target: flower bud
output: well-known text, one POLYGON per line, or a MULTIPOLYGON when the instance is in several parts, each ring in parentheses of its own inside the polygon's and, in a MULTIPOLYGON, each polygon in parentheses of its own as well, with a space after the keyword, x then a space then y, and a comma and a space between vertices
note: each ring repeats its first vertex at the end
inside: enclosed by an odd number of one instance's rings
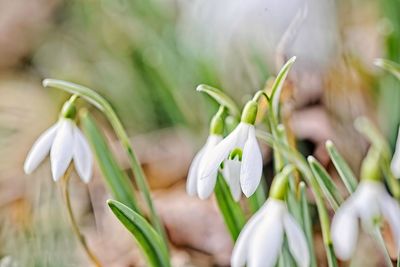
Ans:
POLYGON ((380 168, 379 166, 380 154, 379 150, 373 147, 371 147, 368 152, 362 163, 361 170, 361 180, 379 181, 381 178, 380 168))
POLYGON ((76 98, 74 96, 64 103, 64 104, 61 111, 61 116, 65 118, 72 119, 74 119, 76 116, 77 112, 76 108, 75 103, 74 104, 76 98))
POLYGON ((258 109, 258 105, 256 101, 252 100, 251 100, 249 101, 248 101, 243 110, 241 118, 241 122, 244 122, 249 124, 254 125, 256 118, 258 109))
POLYGON ((221 136, 223 135, 224 127, 224 121, 221 115, 219 117, 217 113, 212 119, 210 125, 210 134, 213 135, 217 135, 221 136))
POLYGON ((284 200, 288 189, 289 181, 289 176, 294 170, 294 169, 293 165, 288 165, 283 168, 281 172, 276 175, 273 180, 270 191, 269 196, 274 199, 280 200, 284 200))

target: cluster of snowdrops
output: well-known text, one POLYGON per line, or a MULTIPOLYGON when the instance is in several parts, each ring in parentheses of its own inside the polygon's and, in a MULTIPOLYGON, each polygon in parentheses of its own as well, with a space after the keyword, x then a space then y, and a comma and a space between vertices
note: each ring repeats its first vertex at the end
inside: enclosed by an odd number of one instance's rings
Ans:
MULTIPOLYGON (((364 231, 376 238, 388 266, 398 257, 400 244, 400 182, 400 141, 394 155, 376 127, 365 118, 358 119, 354 126, 371 142, 369 150, 362 163, 359 180, 353 173, 332 142, 327 140, 326 148, 336 169, 350 196, 345 200, 328 173, 318 161, 311 156, 305 158, 289 140, 287 131, 281 119, 281 94, 286 77, 296 58, 291 58, 278 73, 271 88, 260 90, 240 110, 231 98, 218 89, 203 84, 197 88, 210 96, 221 105, 210 123, 209 135, 203 148, 196 154, 190 167, 187 182, 187 193, 205 200, 215 192, 215 197, 229 231, 235 243, 231 259, 231 266, 267 267, 272 266, 317 266, 313 239, 312 222, 309 211, 309 201, 316 204, 328 266, 338 266, 338 260, 350 260, 356 249, 360 221, 364 231), (272 148, 275 175, 267 197, 262 186, 263 162, 259 141, 264 142, 272 148), (382 237, 381 231, 385 224, 389 227, 392 239, 388 241, 382 237), (251 206, 251 214, 242 210, 243 204, 251 206), (387 242, 392 242, 393 251, 389 253, 387 242), (332 221, 328 210, 334 210, 332 221), (307 191, 312 192, 312 199, 307 195, 307 191), (242 193, 247 197, 241 202, 242 193)), ((68 184, 72 159, 76 171, 84 183, 89 183, 91 178, 94 153, 106 185, 113 198, 108 204, 114 214, 133 236, 142 250, 149 266, 172 266, 167 237, 161 222, 154 208, 147 182, 125 130, 116 114, 106 100, 89 88, 59 80, 46 79, 43 83, 45 87, 54 87, 68 92, 73 95, 64 105, 57 123, 44 132, 33 145, 25 161, 24 170, 28 174, 34 171, 49 153, 53 180, 64 185, 65 201, 73 229, 88 257, 95 266, 103 265, 86 243, 75 218, 69 198, 68 184), (134 184, 119 167, 99 128, 86 110, 77 112, 77 100, 81 98, 97 107, 108 119, 128 157, 134 176, 134 184), (142 197, 146 206, 137 205, 137 197, 142 197), (76 126, 79 118, 84 133, 76 126)), ((376 63, 396 75, 400 74, 396 65, 383 59, 376 63)))

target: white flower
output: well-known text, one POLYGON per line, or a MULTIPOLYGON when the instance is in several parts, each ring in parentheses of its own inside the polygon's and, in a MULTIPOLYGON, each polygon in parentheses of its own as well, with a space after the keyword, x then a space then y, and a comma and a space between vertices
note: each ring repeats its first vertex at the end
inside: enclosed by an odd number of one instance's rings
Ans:
POLYGON ((298 266, 301 267, 308 267, 310 263, 310 259, 309 250, 305 236, 301 228, 289 212, 285 203, 280 200, 269 198, 263 206, 246 224, 240 234, 233 250, 231 261, 231 267, 238 267, 245 266, 250 267, 274 267, 279 257, 285 234, 287 238, 289 249, 298 266))
POLYGON ((211 173, 206 177, 204 179, 200 179, 200 170, 203 163, 203 159, 204 155, 208 154, 212 148, 216 146, 222 139, 222 136, 218 135, 211 134, 208 138, 205 144, 201 150, 196 154, 189 169, 188 177, 186 186, 187 192, 190 196, 198 195, 200 199, 205 199, 209 197, 213 191, 217 179, 218 169, 211 173))
MULTIPOLYGON (((242 159, 240 169, 240 185, 243 192, 247 197, 251 196, 257 188, 261 179, 262 171, 262 155, 256 138, 254 125, 248 124, 250 123, 241 122, 228 136, 212 149, 204 155, 204 163, 199 170, 201 179, 205 179, 218 170, 221 163, 227 159, 233 149, 239 148, 242 152, 242 159)), ((227 184, 231 185, 232 180, 227 184)), ((228 165, 232 165, 231 164, 228 160, 228 165)))
POLYGON ((394 151, 393 157, 391 163, 391 168, 392 172, 397 179, 400 179, 400 127, 399 129, 396 144, 395 153, 394 151))
POLYGON ((73 120, 65 118, 60 118, 58 122, 42 133, 33 145, 29 152, 24 164, 24 170, 26 174, 32 173, 50 152, 51 170, 54 181, 58 181, 67 169, 72 159, 74 160, 76 169, 82 181, 86 183, 90 181, 92 174, 92 163, 93 161, 89 146, 86 139, 73 120))
POLYGON ((342 260, 346 260, 350 259, 354 252, 358 236, 358 219, 360 219, 365 230, 371 231, 374 226, 374 220, 382 216, 389 224, 397 247, 395 251, 398 251, 400 243, 400 206, 386 191, 384 187, 381 183, 373 181, 362 181, 355 192, 345 202, 336 213, 333 219, 331 228, 333 245, 337 256, 342 260))

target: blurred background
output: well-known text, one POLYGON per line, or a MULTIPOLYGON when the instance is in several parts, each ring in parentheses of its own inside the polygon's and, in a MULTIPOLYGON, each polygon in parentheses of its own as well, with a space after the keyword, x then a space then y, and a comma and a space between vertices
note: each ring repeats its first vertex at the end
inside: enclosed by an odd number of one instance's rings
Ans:
MULTIPOLYGON (((70 230, 57 184, 52 182, 48 160, 31 176, 24 175, 22 167, 27 153, 35 139, 56 120, 61 106, 68 96, 56 90, 43 88, 40 81, 44 78, 64 79, 93 88, 109 100, 126 126, 149 180, 158 210, 166 227, 173 252, 173 266, 228 266, 232 243, 213 200, 201 201, 187 196, 184 187, 188 168, 194 154, 204 141, 208 132, 208 123, 217 106, 207 97, 194 91, 198 84, 204 83, 223 89, 241 105, 257 90, 264 88, 269 77, 276 74, 284 61, 293 55, 298 57, 285 89, 285 109, 290 127, 303 153, 315 155, 328 169, 332 169, 323 145, 326 139, 333 139, 356 172, 368 144, 354 131, 353 120, 360 115, 370 116, 394 146, 400 115, 400 83, 374 67, 373 60, 380 56, 400 63, 400 2, 396 0, 150 0, 12 0, 0 0, 0 248, 1 266, 89 266, 70 230)), ((146 266, 132 238, 108 211, 104 201, 109 197, 103 185, 99 171, 95 168, 95 179, 86 187, 76 177, 72 179, 73 204, 89 243, 106 266, 146 266)), ((361 252, 353 262, 357 266, 384 266, 373 242, 362 242, 361 252)), ((123 154, 106 120, 93 107, 87 106, 102 126, 120 161, 121 166, 128 167, 123 154)), ((269 152, 265 147, 265 169, 271 166, 269 152)), ((320 266, 324 266, 323 249, 320 245, 320 266)), ((316 227, 316 243, 322 244, 316 227)))

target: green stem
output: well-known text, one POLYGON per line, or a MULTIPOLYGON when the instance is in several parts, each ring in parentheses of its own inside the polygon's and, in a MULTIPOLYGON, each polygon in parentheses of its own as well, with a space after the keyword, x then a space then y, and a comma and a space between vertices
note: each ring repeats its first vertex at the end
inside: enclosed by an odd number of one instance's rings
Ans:
POLYGON ((268 100, 266 101, 270 102, 270 99, 266 92, 262 90, 258 90, 260 91, 257 91, 255 95, 253 97, 253 101, 257 101, 256 102, 261 98, 259 97, 263 96, 268 100))
POLYGON ((109 121, 113 128, 121 144, 128 156, 131 168, 133 172, 136 183, 147 205, 150 212, 150 219, 153 225, 163 238, 166 244, 168 244, 166 234, 162 224, 155 210, 155 208, 151 198, 148 184, 143 171, 135 153, 131 146, 129 138, 121 122, 110 104, 101 96, 96 92, 86 87, 76 84, 64 81, 52 79, 46 79, 42 82, 44 87, 52 87, 66 91, 70 93, 75 94, 85 99, 102 111, 109 121))
POLYGON ((69 219, 74 233, 84 250, 88 257, 94 265, 94 266, 98 267, 102 267, 101 263, 95 255, 91 250, 88 245, 85 238, 82 234, 80 230, 72 209, 71 200, 70 202, 69 184, 69 180, 70 176, 71 168, 69 168, 64 175, 62 181, 62 187, 63 195, 65 202, 68 214, 69 219))

